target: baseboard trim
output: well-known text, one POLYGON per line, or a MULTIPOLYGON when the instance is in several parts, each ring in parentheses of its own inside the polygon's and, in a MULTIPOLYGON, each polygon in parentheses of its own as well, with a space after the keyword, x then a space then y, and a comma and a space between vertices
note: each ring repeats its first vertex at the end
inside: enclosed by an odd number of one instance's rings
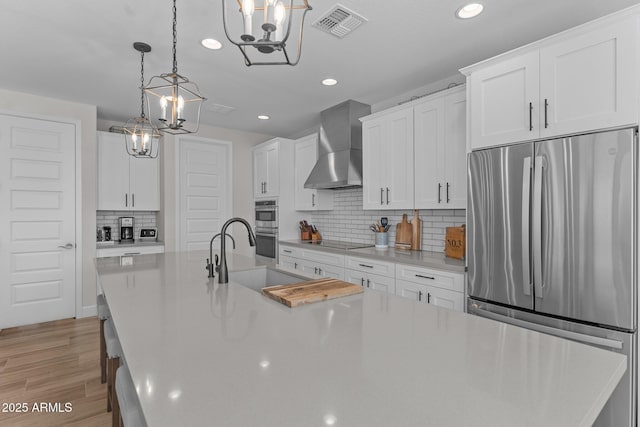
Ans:
POLYGON ((89 306, 84 306, 82 307, 82 311, 78 317, 77 315, 77 318, 81 318, 88 317, 97 316, 97 307, 96 305, 93 305, 89 306))

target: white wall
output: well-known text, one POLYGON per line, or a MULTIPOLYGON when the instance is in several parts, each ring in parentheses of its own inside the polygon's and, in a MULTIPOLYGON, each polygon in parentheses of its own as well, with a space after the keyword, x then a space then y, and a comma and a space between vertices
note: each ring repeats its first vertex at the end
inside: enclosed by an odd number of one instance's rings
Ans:
MULTIPOLYGON (((197 137, 228 141, 232 142, 232 215, 242 217, 251 222, 254 214, 252 179, 252 159, 251 148, 259 143, 269 140, 272 136, 204 125, 200 125, 197 137)), ((165 242, 165 251, 176 251, 176 220, 175 216, 176 204, 176 188, 175 183, 176 177, 175 140, 174 136, 165 134, 161 147, 161 210, 157 216, 157 224, 159 231, 159 238, 165 242)), ((253 256, 253 249, 248 246, 248 239, 240 238, 237 241, 237 252, 253 256)), ((111 126, 123 126, 121 122, 98 120, 98 130, 108 131, 111 126)), ((237 224, 233 224, 232 229, 234 236, 243 236, 246 232, 237 224)))
POLYGON ((81 121, 81 126, 82 204, 82 236, 80 236, 82 245, 82 271, 83 307, 89 307, 95 306, 96 289, 95 270, 93 260, 95 256, 96 202, 95 190, 96 186, 96 122, 97 113, 96 106, 72 102, 0 89, 0 109, 9 111, 42 115, 81 121))

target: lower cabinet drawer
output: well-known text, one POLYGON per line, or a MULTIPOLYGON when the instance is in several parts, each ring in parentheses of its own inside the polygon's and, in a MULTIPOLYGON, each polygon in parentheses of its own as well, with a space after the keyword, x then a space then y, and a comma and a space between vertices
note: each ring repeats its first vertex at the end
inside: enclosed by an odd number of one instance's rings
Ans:
POLYGON ((436 287, 453 291, 464 292, 464 274, 448 272, 410 265, 396 264, 396 279, 402 280, 424 285, 436 287))
POLYGON ((155 245, 153 246, 143 246, 139 247, 131 246, 123 248, 112 247, 108 248, 100 248, 96 250, 96 257, 99 258, 119 256, 127 256, 147 254, 162 253, 164 252, 164 245, 155 245))
POLYGON ((285 256, 286 257, 300 257, 300 249, 292 246, 286 246, 281 244, 280 246, 279 244, 279 256, 281 257, 285 256))
POLYGON ((345 259, 345 268, 348 269, 363 272, 369 274, 375 274, 390 277, 395 277, 395 264, 391 262, 379 261, 379 260, 348 256, 345 259))

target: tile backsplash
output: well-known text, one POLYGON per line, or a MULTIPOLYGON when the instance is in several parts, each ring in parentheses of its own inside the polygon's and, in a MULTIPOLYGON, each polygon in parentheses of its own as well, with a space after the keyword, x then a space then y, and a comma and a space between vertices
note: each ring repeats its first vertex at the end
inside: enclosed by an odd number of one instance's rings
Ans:
POLYGON ((97 211, 96 216, 96 226, 101 229, 105 226, 111 226, 112 240, 120 240, 119 217, 134 217, 134 235, 136 239, 138 239, 141 228, 152 228, 157 226, 157 211, 137 211, 133 212, 129 211, 97 211))
MULTIPOLYGON (((334 190, 334 210, 327 211, 310 212, 306 221, 317 226, 323 238, 329 240, 335 240, 359 243, 374 244, 375 236, 368 226, 383 217, 387 217, 391 226, 389 230, 389 245, 393 246, 395 239, 395 225, 402 221, 402 215, 406 213, 410 220, 413 216, 413 210, 362 210, 363 192, 361 188, 356 189, 334 190)), ((466 223, 466 209, 453 210, 439 209, 437 210, 419 210, 419 217, 423 221, 422 240, 422 250, 440 252, 444 251, 444 244, 446 227, 457 226, 466 223)))

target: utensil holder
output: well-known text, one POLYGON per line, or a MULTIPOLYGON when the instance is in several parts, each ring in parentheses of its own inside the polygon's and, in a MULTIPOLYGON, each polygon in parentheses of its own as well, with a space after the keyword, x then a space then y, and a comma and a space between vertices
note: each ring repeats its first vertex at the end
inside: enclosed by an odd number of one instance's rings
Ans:
POLYGON ((375 248, 381 249, 385 249, 388 248, 388 241, 389 241, 387 232, 376 232, 375 235, 375 248))
POLYGON ((311 232, 306 230, 302 230, 304 231, 301 231, 301 240, 304 241, 311 240, 311 232))

